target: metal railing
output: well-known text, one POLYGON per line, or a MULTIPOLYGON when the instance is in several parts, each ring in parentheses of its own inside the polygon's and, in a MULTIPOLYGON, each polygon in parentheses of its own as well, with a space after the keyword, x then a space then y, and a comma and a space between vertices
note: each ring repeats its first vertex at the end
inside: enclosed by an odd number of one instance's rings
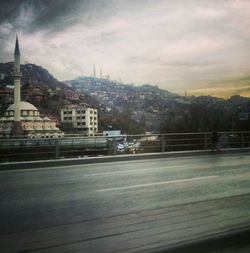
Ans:
MULTIPOLYGON (((202 132, 200 133, 179 133, 157 134, 133 135, 109 136, 98 136, 88 137, 74 136, 51 139, 27 139, 23 138, 19 139, 0 139, 0 162, 17 161, 23 160, 24 161, 35 160, 52 159, 91 156, 126 154, 163 152, 180 151, 195 150, 207 150, 211 148, 211 132, 202 132)), ((250 147, 250 131, 244 132, 219 132, 218 135, 219 139, 218 144, 219 148, 223 149, 230 148, 243 148, 250 147)))

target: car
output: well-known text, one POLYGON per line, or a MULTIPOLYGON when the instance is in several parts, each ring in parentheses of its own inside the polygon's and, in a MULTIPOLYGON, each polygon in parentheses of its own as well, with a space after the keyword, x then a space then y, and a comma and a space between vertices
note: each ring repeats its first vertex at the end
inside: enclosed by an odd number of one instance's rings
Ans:
POLYGON ((117 150, 118 152, 122 152, 125 151, 125 147, 124 144, 120 143, 118 143, 117 146, 117 150))

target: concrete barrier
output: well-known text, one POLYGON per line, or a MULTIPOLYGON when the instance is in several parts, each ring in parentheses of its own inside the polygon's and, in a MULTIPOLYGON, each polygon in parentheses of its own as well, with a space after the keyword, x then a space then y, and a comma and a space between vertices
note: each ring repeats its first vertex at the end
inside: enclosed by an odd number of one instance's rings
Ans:
POLYGON ((183 157, 187 156, 208 155, 219 155, 235 153, 243 153, 250 152, 250 148, 244 148, 240 149, 225 149, 218 153, 207 150, 185 151, 175 151, 171 152, 151 153, 137 154, 121 155, 111 156, 89 157, 80 158, 60 159, 43 160, 37 161, 15 162, 9 162, 0 164, 0 170, 7 170, 26 169, 39 168, 52 167, 65 166, 85 164, 107 163, 108 162, 131 161, 136 160, 155 159, 166 158, 183 157))

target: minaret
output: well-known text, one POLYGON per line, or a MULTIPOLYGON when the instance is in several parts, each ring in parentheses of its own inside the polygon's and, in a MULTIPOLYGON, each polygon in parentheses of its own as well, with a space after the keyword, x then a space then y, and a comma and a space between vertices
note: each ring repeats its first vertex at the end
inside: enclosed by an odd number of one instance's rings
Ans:
POLYGON ((16 41, 14 55, 14 70, 12 74, 13 80, 14 78, 14 111, 15 109, 14 116, 14 122, 12 130, 12 135, 15 136, 19 136, 23 135, 23 131, 21 123, 21 107, 20 109, 21 101, 21 75, 22 77, 20 70, 20 52, 19 48, 18 37, 16 37, 16 41))
POLYGON ((19 114, 21 113, 20 111, 21 93, 20 95, 21 86, 20 88, 21 81, 20 62, 20 52, 19 48, 18 37, 16 37, 16 41, 14 55, 14 70, 13 74, 14 84, 14 96, 15 118, 15 122, 20 122, 21 115, 19 114))

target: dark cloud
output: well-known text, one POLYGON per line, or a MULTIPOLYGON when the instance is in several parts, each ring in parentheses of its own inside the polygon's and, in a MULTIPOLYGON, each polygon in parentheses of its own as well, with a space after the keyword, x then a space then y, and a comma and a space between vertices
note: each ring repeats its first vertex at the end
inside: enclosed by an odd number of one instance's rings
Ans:
POLYGON ((249 1, 239 0, 240 1, 228 0, 219 1, 213 0, 178 0, 172 1, 158 0, 19 0, 0 0, 0 51, 1 61, 9 61, 12 57, 16 32, 19 36, 23 59, 45 67, 60 80, 70 79, 82 74, 91 72, 93 63, 99 65, 116 79, 121 77, 124 81, 139 83, 151 82, 168 89, 172 87, 175 93, 178 88, 182 90, 187 84, 189 88, 219 87, 227 84, 231 87, 241 88, 249 87, 249 73, 248 69, 250 56, 249 41, 249 31, 250 21, 248 12, 250 5, 249 1), (235 76, 247 76, 238 81, 235 76))
POLYGON ((6 23, 12 24, 15 30, 20 30, 24 32, 35 32, 40 30, 47 31, 59 31, 79 21, 80 18, 85 20, 86 24, 89 22, 94 22, 101 17, 101 9, 106 7, 104 1, 78 0, 17 0, 11 1, 1 0, 0 5, 1 14, 0 17, 0 25, 6 23))
POLYGON ((24 1, 20 0, 11 0, 13 1, 5 0, 1 0, 0 3, 0 24, 4 22, 11 22, 16 17, 18 8, 22 5, 24 1))
POLYGON ((79 12, 81 9, 84 13, 84 4, 87 7, 89 1, 73 0, 68 1, 66 0, 58 0, 54 1, 46 0, 42 0, 38 1, 28 1, 31 2, 29 6, 34 10, 35 17, 32 23, 28 29, 32 31, 41 30, 59 30, 68 26, 77 21, 79 12))

